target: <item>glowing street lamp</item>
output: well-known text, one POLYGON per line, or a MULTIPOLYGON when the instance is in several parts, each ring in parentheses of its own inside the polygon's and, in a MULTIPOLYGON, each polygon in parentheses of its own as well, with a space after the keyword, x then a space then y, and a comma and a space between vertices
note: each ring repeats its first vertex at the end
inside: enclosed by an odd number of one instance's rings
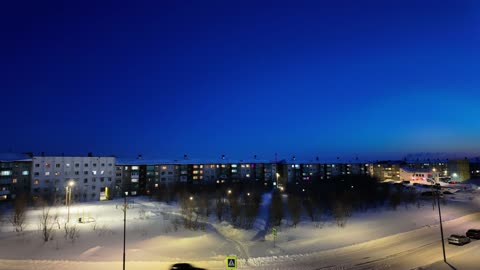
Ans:
POLYGON ((190 196, 189 200, 190 199, 191 202, 193 200, 193 196, 190 196))
POLYGON ((68 211, 67 218, 67 223, 69 223, 70 211, 71 197, 72 189, 75 184, 76 183, 72 180, 70 180, 67 185, 66 188, 66 202, 68 211))
POLYGON ((226 192, 229 194, 233 193, 232 192, 230 189, 226 192))

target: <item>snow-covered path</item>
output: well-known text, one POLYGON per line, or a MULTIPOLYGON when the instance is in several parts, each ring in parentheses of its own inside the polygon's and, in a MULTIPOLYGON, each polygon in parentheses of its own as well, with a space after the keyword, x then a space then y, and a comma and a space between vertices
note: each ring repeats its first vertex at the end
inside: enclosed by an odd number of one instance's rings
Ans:
POLYGON ((269 219, 269 208, 272 198, 272 192, 268 192, 263 194, 262 197, 261 205, 260 206, 259 213, 254 224, 254 229, 259 231, 258 232, 253 238, 252 241, 256 241, 260 239, 264 239, 267 232, 269 219))

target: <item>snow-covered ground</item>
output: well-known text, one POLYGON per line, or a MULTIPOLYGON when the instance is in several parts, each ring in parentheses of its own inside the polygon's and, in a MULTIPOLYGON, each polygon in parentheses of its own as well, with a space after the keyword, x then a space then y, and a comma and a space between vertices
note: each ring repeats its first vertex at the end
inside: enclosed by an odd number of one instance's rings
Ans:
MULTIPOLYGON (((175 205, 153 202, 145 198, 135 198, 127 212, 126 251, 127 269, 168 269, 171 264, 178 262, 190 262, 197 266, 209 269, 224 269, 224 258, 229 255, 238 255, 241 269, 412 269, 422 267, 431 267, 425 269, 436 269, 436 263, 443 260, 439 233, 437 208, 433 209, 431 201, 425 199, 419 209, 416 205, 401 206, 395 211, 383 208, 360 213, 354 213, 344 228, 339 228, 332 219, 324 219, 323 223, 315 224, 304 220, 294 228, 286 221, 279 228, 274 248, 272 231, 264 230, 269 208, 262 206, 253 230, 238 229, 226 222, 218 223, 212 215, 205 231, 192 231, 183 229, 181 225, 176 228, 172 221, 180 215, 180 209, 175 205)), ((74 242, 65 239, 63 229, 67 214, 66 206, 51 209, 51 213, 59 215, 59 226, 52 241, 44 243, 38 229, 42 209, 31 209, 28 213, 26 232, 17 236, 10 224, 4 222, 0 234, 0 269, 121 269, 123 241, 123 224, 122 199, 113 201, 75 204, 71 208, 71 221, 83 216, 93 217, 97 222, 85 224, 75 223, 80 230, 78 239, 74 242)), ((478 191, 462 191, 447 197, 447 204, 442 206, 445 237, 453 233, 464 233, 469 227, 480 227, 480 201, 478 191)), ((447 257, 457 260, 480 246, 480 241, 460 247, 447 245, 447 257)), ((271 198, 265 194, 262 202, 268 202, 271 198)), ((469 264, 460 269, 473 269, 469 264)), ((480 263, 480 259, 474 258, 472 262, 480 263)))

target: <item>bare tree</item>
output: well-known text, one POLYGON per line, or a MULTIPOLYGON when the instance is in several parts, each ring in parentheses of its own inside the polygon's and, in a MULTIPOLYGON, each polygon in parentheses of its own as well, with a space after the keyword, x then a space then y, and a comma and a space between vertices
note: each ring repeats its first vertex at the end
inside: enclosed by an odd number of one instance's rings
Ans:
POLYGON ((349 216, 351 216, 351 208, 348 204, 341 200, 337 200, 334 204, 333 209, 333 217, 334 217, 336 221, 338 226, 342 228, 346 226, 346 223, 349 216))
POLYGON ((68 223, 64 223, 65 239, 71 241, 72 244, 74 244, 75 240, 79 238, 79 230, 76 226, 76 224, 75 224, 72 226, 71 227, 68 223))
POLYGON ((48 242, 49 240, 53 240, 54 226, 56 224, 58 224, 58 216, 56 213, 55 215, 51 213, 51 208, 46 204, 48 203, 43 202, 41 206, 42 208, 42 214, 40 218, 40 229, 42 238, 44 242, 48 242))
POLYGON ((302 209, 300 200, 297 195, 293 194, 290 194, 288 198, 288 207, 292 221, 292 224, 295 228, 298 223, 299 223, 302 209))
POLYGON ((22 232, 26 226, 25 222, 27 210, 27 198, 25 195, 21 195, 15 199, 13 212, 10 218, 10 222, 14 228, 17 233, 22 232))

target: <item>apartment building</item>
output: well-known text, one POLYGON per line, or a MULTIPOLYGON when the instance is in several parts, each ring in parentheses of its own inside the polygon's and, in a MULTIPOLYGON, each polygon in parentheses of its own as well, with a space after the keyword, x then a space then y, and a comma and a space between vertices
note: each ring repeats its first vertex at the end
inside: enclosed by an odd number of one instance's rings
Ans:
POLYGON ((115 185, 116 172, 115 161, 115 157, 95 157, 90 154, 84 157, 62 156, 33 156, 32 161, 32 174, 31 183, 32 195, 36 198, 42 197, 49 200, 58 201, 64 201, 67 187, 71 182, 72 196, 72 201, 86 201, 105 200, 110 198, 115 185))
POLYGON ((14 199, 22 194, 28 194, 30 191, 30 184, 32 164, 32 160, 30 156, 21 154, 10 154, 0 154, 0 201, 10 200, 14 199))
POLYGON ((463 181, 467 180, 471 178, 470 168, 470 164, 469 160, 466 158, 464 159, 457 159, 449 160, 448 163, 448 176, 450 176, 452 181, 463 181))
POLYGON ((392 180, 396 181, 400 181, 400 167, 404 166, 407 164, 405 162, 401 161, 378 161, 380 162, 376 162, 369 165, 369 171, 371 176, 376 178, 380 181, 392 180))

